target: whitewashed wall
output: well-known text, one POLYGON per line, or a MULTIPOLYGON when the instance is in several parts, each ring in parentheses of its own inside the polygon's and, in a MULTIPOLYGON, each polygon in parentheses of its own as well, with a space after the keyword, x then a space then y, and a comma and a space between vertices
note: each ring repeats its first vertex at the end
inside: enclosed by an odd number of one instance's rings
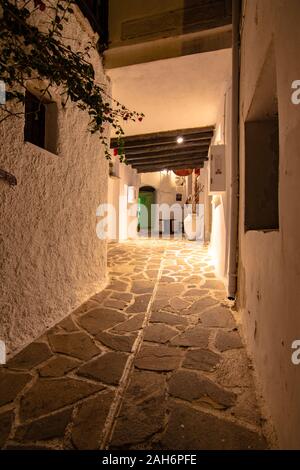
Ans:
MULTIPOLYGON (((9 118, 0 128, 0 168, 13 173, 19 182, 14 189, 0 180, 0 241, 1 245, 0 296, 0 338, 6 342, 9 351, 13 353, 41 334, 49 327, 67 315, 92 295, 101 290, 106 282, 106 242, 98 239, 96 235, 96 210, 99 204, 106 201, 108 168, 98 137, 87 132, 88 117, 74 105, 70 104, 63 110, 58 100, 58 156, 28 143, 24 144, 24 119, 9 118)), ((75 43, 82 48, 93 36, 90 25, 78 10, 64 31, 65 35, 75 39, 75 43)), ((106 80, 98 53, 94 52, 91 58, 98 80, 105 84, 106 80)))
POLYGON ((296 366, 291 362, 292 342, 296 339, 300 339, 300 300, 299 293, 300 279, 299 216, 300 210, 299 187, 300 161, 300 106, 291 103, 292 81, 300 79, 300 63, 298 59, 300 47, 300 2, 296 0, 252 0, 244 3, 245 20, 243 26, 241 48, 241 91, 240 114, 241 119, 240 136, 241 153, 240 158, 240 258, 239 281, 239 308, 242 314, 245 334, 261 382, 263 394, 275 423, 281 448, 300 449, 300 365, 296 366), (280 162, 279 167, 279 231, 244 231, 244 174, 245 162, 244 139, 244 124, 253 99, 253 95, 272 42, 274 47, 278 101, 280 162))
POLYGON ((137 236, 137 198, 135 202, 128 202, 128 187, 135 187, 137 197, 140 180, 140 178, 136 170, 130 166, 119 162, 115 156, 112 156, 112 160, 114 164, 114 175, 109 177, 108 186, 108 202, 110 205, 110 212, 108 212, 108 240, 120 241, 138 237, 137 236))
POLYGON ((230 179, 231 153, 231 85, 228 86, 220 103, 215 129, 215 133, 211 144, 218 145, 225 144, 225 161, 226 183, 226 191, 212 197, 212 221, 211 230, 210 251, 213 257, 217 273, 227 284, 228 266, 229 240, 230 216, 230 201, 231 183, 230 179))

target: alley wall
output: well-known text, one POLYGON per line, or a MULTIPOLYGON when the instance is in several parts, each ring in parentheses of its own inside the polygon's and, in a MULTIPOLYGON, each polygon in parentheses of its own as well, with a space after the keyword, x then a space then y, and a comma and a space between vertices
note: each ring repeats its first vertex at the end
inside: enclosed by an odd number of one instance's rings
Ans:
POLYGON ((138 193, 140 181, 140 175, 137 174, 137 170, 126 164, 119 162, 118 157, 112 154, 112 170, 108 182, 108 205, 109 203, 107 218, 108 218, 107 235, 108 239, 112 241, 120 241, 130 239, 135 239, 137 236, 137 230, 138 220, 137 216, 138 208, 138 193))
MULTIPOLYGON (((5 341, 8 352, 15 353, 104 287, 106 280, 106 242, 98 239, 96 233, 96 208, 107 199, 108 165, 98 136, 90 134, 87 129, 89 117, 70 102, 63 109, 59 94, 54 91, 53 97, 57 108, 57 122, 52 122, 51 126, 57 126, 57 139, 54 153, 24 141, 24 117, 7 119, 0 127, 0 168, 14 174, 18 183, 13 189, 1 179, 0 184, 0 244, 1 248, 0 291, 0 339, 5 341)), ((83 48, 89 40, 94 40, 95 36, 88 22, 77 8, 75 14, 70 20, 64 31, 65 36, 72 38, 72 46, 83 48)), ((91 51, 91 59, 98 81, 109 86, 97 51, 91 51)))
MULTIPOLYGON (((212 145, 225 145, 225 174, 226 182, 225 191, 216 194, 209 192, 210 198, 208 202, 212 207, 212 221, 210 241, 210 252, 213 258, 218 276, 222 278, 227 285, 228 277, 229 236, 230 218, 230 207, 231 185, 231 95, 231 84, 228 82, 224 88, 224 95, 220 103, 215 126, 215 133, 212 141, 212 145)), ((209 178, 209 171, 207 174, 209 178)), ((209 162, 205 165, 208 166, 209 162)))
MULTIPOLYGON (((300 367, 291 362, 293 340, 300 339, 300 301, 299 292, 300 280, 299 217, 300 209, 299 186, 300 162, 300 107, 291 102, 292 82, 300 78, 299 52, 300 48, 300 2, 296 0, 252 0, 243 3, 243 20, 241 28, 240 127, 240 236, 238 305, 243 317, 244 331, 249 350, 253 358, 261 385, 262 393, 276 428, 280 448, 300 448, 300 367), (256 152, 248 149, 248 156, 245 144, 245 121, 269 119, 273 107, 279 107, 273 118, 279 118, 279 228, 271 230, 245 230, 245 196, 246 158, 255 158, 256 152)), ((253 178, 253 192, 257 191, 261 175, 257 175, 258 179, 253 178)), ((275 140, 271 139, 269 144, 273 145, 275 140)), ((254 149, 255 142, 250 142, 254 149)))

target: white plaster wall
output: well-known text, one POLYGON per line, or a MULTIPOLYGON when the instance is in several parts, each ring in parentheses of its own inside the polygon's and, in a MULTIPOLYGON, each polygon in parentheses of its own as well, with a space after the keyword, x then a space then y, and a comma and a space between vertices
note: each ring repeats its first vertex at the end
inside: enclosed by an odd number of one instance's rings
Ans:
POLYGON ((137 216, 137 200, 133 203, 128 203, 128 187, 132 186, 136 188, 136 194, 138 197, 139 177, 138 172, 129 165, 120 164, 120 170, 119 174, 120 178, 120 197, 119 224, 119 240, 126 240, 129 238, 133 239, 137 237, 137 225, 138 221, 137 216))
MULTIPOLYGON (((141 173, 141 186, 153 186, 156 190, 155 198, 156 204, 166 204, 171 205, 176 203, 176 175, 171 171, 165 172, 166 171, 161 172, 141 173)), ((182 203, 184 203, 185 191, 183 194, 183 199, 182 203)))
MULTIPOLYGON (((208 170, 207 166, 208 162, 204 162, 204 167, 200 169, 200 174, 197 178, 198 188, 201 183, 203 191, 199 193, 199 204, 204 204, 204 241, 209 242, 211 238, 211 223, 210 219, 211 207, 211 199, 208 194, 208 170)), ((184 203, 188 196, 192 195, 192 175, 189 175, 186 179, 186 194, 184 199, 184 203)))
MULTIPOLYGON (((179 230, 178 224, 184 216, 183 212, 180 208, 185 204, 188 192, 188 178, 185 176, 185 185, 179 189, 178 189, 176 181, 177 177, 173 171, 164 171, 159 172, 141 173, 141 181, 140 186, 151 186, 156 189, 155 196, 155 203, 161 206, 160 209, 160 216, 164 218, 169 218, 171 210, 172 211, 175 219, 175 231, 179 230), (177 192, 182 194, 182 201, 176 201, 176 194, 177 192)), ((159 231, 159 218, 156 212, 153 216, 155 221, 155 230, 159 231)))
POLYGON ((157 190, 159 189, 160 185, 160 172, 152 172, 148 173, 141 173, 141 186, 151 186, 157 190))
MULTIPOLYGON (((156 190, 156 203, 161 204, 165 203, 168 204, 172 204, 176 203, 176 175, 171 171, 164 171, 162 172, 141 173, 141 186, 153 186, 156 190)), ((183 203, 185 202, 184 200, 185 192, 183 195, 183 203)))
POLYGON ((300 2, 296 0, 252 0, 244 3, 245 19, 242 30, 240 128, 240 182, 240 253, 239 276, 239 308, 243 316, 244 332, 261 382, 263 394, 275 425, 279 440, 280 448, 300 448, 300 366, 296 366, 291 363, 291 345, 294 339, 300 339, 300 301, 299 292, 300 278, 299 217, 300 209, 299 186, 300 162, 300 107, 291 103, 291 82, 300 78, 300 63, 298 59, 300 47, 300 2), (244 124, 251 102, 259 75, 272 39, 274 43, 276 64, 279 122, 280 157, 279 182, 279 231, 265 233, 254 231, 244 232, 244 124))
POLYGON ((231 154, 231 86, 230 84, 221 100, 217 116, 214 138, 212 140, 212 144, 216 145, 225 144, 225 161, 226 183, 226 191, 217 195, 211 197, 212 211, 212 221, 210 247, 210 252, 214 260, 216 271, 219 277, 223 278, 225 284, 227 283, 228 267, 229 239, 230 215, 230 202, 231 182, 230 178, 231 154))
POLYGON ((225 284, 227 280, 226 277, 227 273, 225 272, 226 262, 226 245, 227 237, 224 205, 223 203, 224 197, 220 196, 215 196, 210 203, 212 206, 212 222, 210 242, 210 253, 215 266, 216 272, 218 276, 224 279, 225 284))
POLYGON ((138 201, 130 203, 128 200, 128 187, 133 186, 136 190, 136 195, 138 195, 138 190, 140 181, 140 177, 135 169, 128 165, 121 163, 116 160, 117 157, 112 156, 114 163, 115 177, 110 177, 108 183, 108 203, 112 205, 114 209, 111 214, 108 214, 108 239, 118 241, 127 240, 128 238, 133 239, 137 237, 137 203, 138 201))
MULTIPOLYGON (((17 187, 11 188, 0 180, 0 218, 1 267, 0 274, 0 338, 6 342, 9 352, 14 353, 72 311, 88 298, 103 288, 106 281, 106 242, 98 239, 96 235, 96 210, 99 204, 106 201, 108 168, 98 137, 86 131, 89 118, 70 103, 64 111, 59 104, 58 121, 59 132, 58 141, 58 155, 52 154, 29 143, 24 144, 23 138, 24 120, 13 118, 5 121, 0 127, 0 167, 14 174, 18 181, 17 187)), ((65 35, 76 39, 75 43, 82 47, 92 36, 92 29, 78 10, 76 15, 65 29, 65 35)), ((98 53, 93 53, 91 60, 95 68, 97 77, 103 84, 106 80, 98 53)))
POLYGON ((118 240, 119 234, 119 204, 120 182, 117 177, 109 177, 108 184, 108 201, 107 216, 106 214, 107 220, 107 236, 108 240, 113 241, 118 240))

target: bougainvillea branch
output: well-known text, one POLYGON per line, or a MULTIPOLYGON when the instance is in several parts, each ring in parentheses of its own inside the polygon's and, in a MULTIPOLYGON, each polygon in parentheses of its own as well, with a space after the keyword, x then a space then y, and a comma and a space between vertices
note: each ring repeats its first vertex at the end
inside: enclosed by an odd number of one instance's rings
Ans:
POLYGON ((113 127, 119 142, 118 154, 121 161, 124 160, 122 138, 124 134, 122 125, 125 120, 141 121, 145 115, 128 109, 109 95, 105 86, 96 81, 93 65, 89 62, 91 49, 95 47, 90 41, 83 50, 73 50, 66 42, 63 36, 64 29, 74 11, 73 0, 36 0, 22 1, 0 0, 0 80, 4 81, 7 89, 6 98, 6 103, 1 105, 3 120, 13 114, 19 116, 23 113, 12 113, 8 106, 9 102, 14 101, 24 104, 25 100, 25 91, 29 81, 38 80, 48 84, 42 92, 51 95, 51 87, 61 90, 62 101, 63 105, 69 100, 74 103, 82 110, 88 113, 90 118, 89 131, 93 134, 97 133, 104 145, 106 158, 110 159, 109 143, 105 135, 105 125, 109 124, 113 127), (43 28, 35 27, 34 18, 43 15, 43 28))

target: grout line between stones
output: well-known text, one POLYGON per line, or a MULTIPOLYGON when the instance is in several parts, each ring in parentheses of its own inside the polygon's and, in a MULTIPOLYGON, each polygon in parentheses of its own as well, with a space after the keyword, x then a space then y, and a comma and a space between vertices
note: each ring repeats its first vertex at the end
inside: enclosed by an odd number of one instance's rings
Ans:
POLYGON ((101 450, 108 449, 113 433, 116 419, 121 408, 125 394, 129 384, 130 378, 130 374, 134 366, 134 361, 142 345, 144 336, 144 330, 148 325, 150 320, 152 307, 158 288, 162 276, 164 256, 165 256, 165 248, 162 254, 163 255, 160 263, 157 277, 153 291, 147 307, 145 317, 141 328, 133 345, 132 352, 126 363, 115 398, 111 406, 104 429, 102 441, 100 448, 101 450))

